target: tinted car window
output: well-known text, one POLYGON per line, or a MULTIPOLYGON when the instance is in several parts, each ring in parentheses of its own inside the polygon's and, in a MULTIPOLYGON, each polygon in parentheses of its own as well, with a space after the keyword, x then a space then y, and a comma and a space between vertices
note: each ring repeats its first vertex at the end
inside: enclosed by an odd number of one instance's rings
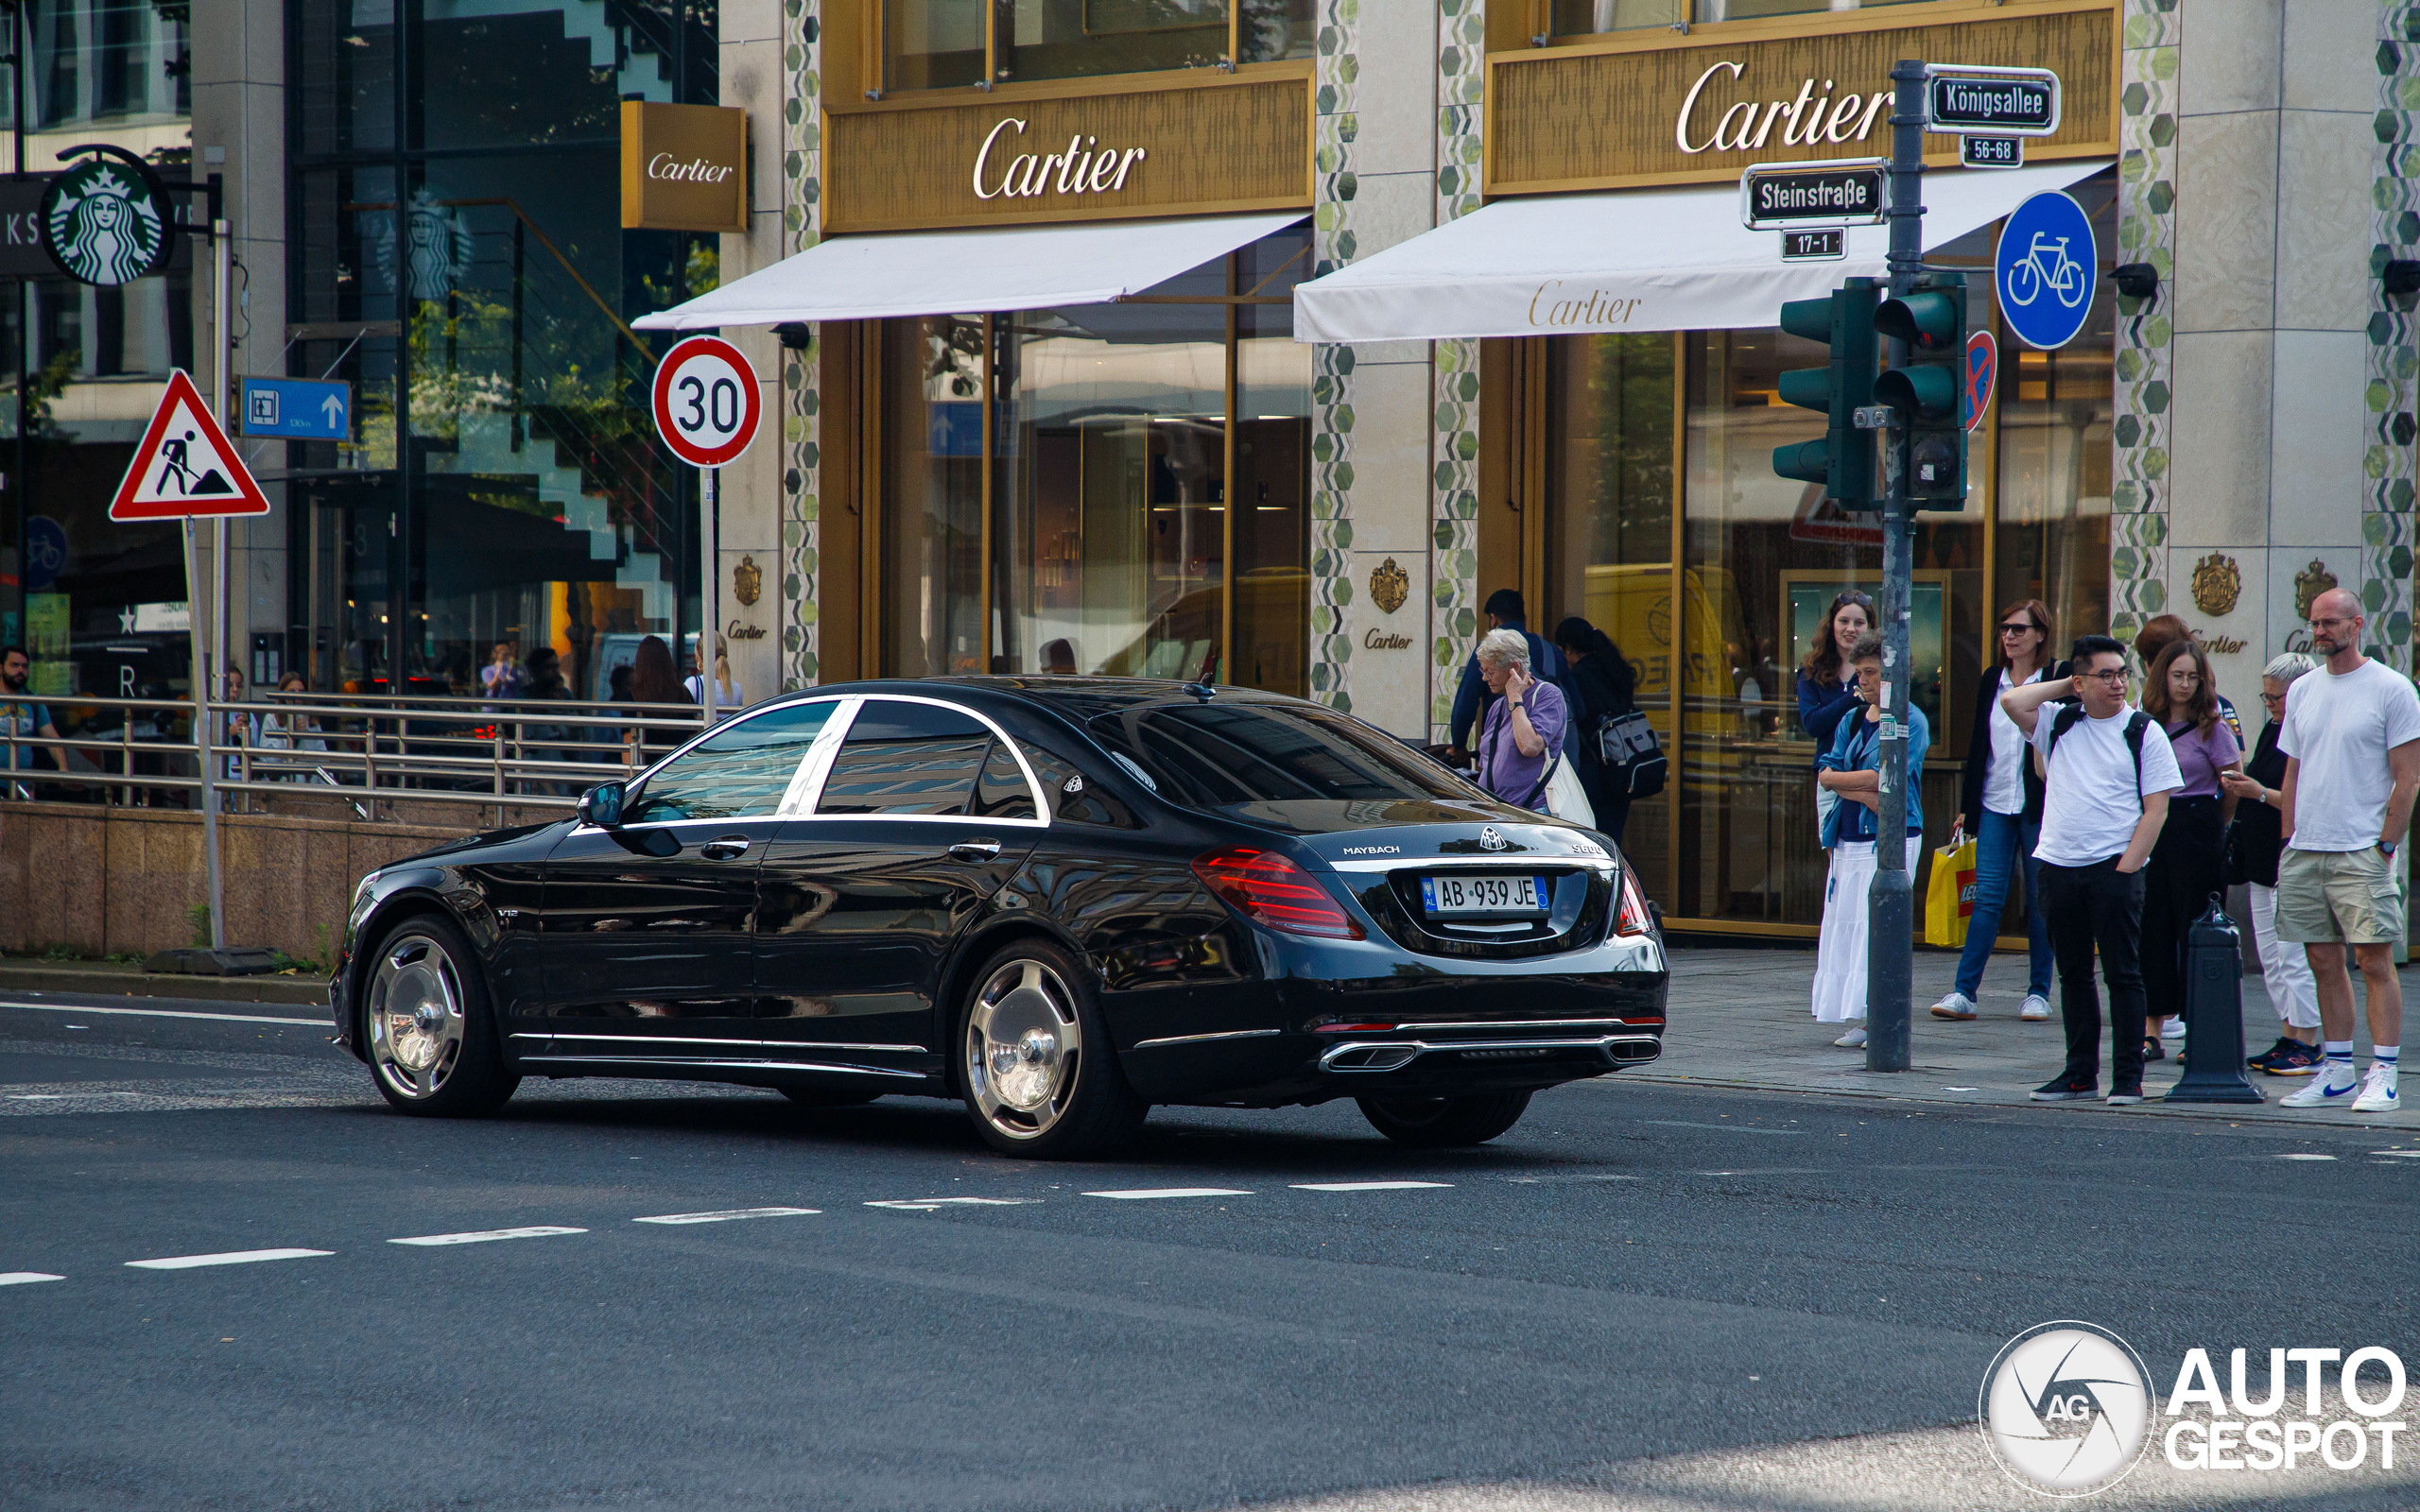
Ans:
POLYGON ((634 804, 626 812, 625 824, 775 815, 790 782, 836 705, 826 701, 778 707, 724 727, 648 777, 634 804))
POLYGON ((872 698, 860 709, 836 757, 817 806, 818 814, 919 816, 965 814, 974 797, 992 737, 988 728, 962 711, 929 705, 872 698))
POLYGON ((1134 822, 1131 812, 1097 786, 1084 782, 1078 766, 1061 756, 1028 743, 1020 747, 1040 781, 1056 818, 1061 821, 1115 827, 1132 827, 1134 822))
POLYGON ((1097 717, 1086 728, 1112 751, 1141 769, 1165 797, 1193 806, 1209 808, 1286 799, 1399 800, 1437 797, 1470 798, 1473 791, 1437 764, 1345 716, 1311 707, 1236 703, 1152 707, 1097 717))
POLYGON ((1033 796, 1013 753, 995 738, 982 765, 972 814, 992 817, 1030 819, 1036 816, 1033 796))

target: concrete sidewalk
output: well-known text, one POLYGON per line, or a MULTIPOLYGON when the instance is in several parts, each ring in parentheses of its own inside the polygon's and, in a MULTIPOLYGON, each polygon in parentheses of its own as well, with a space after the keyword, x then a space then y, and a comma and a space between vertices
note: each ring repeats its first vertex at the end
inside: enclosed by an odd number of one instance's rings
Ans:
MULTIPOLYGON (((2309 1080, 2247 1073, 2268 1100, 2262 1105, 2166 1105, 2158 1100, 2181 1074, 2176 1040, 2168 1041, 2169 1058, 2146 1067, 2143 1105, 2032 1104, 2027 1094, 2063 1068, 2065 1041, 2054 984, 2052 1020, 2030 1024, 2017 1017, 2025 987, 2025 958, 2015 954, 1995 954, 1985 976, 1978 1019, 1966 1022, 1934 1019, 1927 1009, 1952 987, 1958 958, 1953 953, 1919 951, 1914 957, 1911 1071, 1893 1074, 1866 1072, 1863 1052, 1831 1045, 1845 1025, 1817 1023, 1809 1007, 1814 949, 1697 948, 1682 936, 1670 948, 1673 974, 1664 1057, 1648 1067, 1620 1074, 1625 1078, 1970 1105, 2024 1107, 2047 1113, 2085 1110, 2108 1116, 2161 1115, 2380 1127, 2402 1139, 2420 1130, 2420 1088, 2392 1115, 2281 1108, 2278 1101, 2309 1080)), ((2256 972, 2242 980, 2246 1055, 2265 1052, 2280 1031, 2256 972)), ((2408 1012, 2420 1014, 2420 966, 2402 971, 2408 1012)), ((2357 1065, 2366 1068, 2369 1040, 2365 1016, 2357 1015, 2357 1065)), ((2104 998, 2101 1090, 2107 1091, 2110 1050, 2104 998)))
POLYGON ((223 976, 147 972, 133 965, 78 960, 55 961, 25 956, 0 957, 0 993, 56 993, 262 1003, 327 1007, 328 987, 325 977, 299 974, 223 976))

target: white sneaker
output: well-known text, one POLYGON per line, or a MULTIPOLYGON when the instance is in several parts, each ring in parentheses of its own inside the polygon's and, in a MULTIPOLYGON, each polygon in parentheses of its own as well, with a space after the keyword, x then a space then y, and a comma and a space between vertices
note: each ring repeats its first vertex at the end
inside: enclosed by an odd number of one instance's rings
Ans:
POLYGON ((2306 1086, 2282 1099, 2279 1106, 2290 1108, 2337 1107, 2351 1103, 2359 1079, 2350 1061, 2331 1060, 2325 1062, 2306 1086))
POLYGON ((1977 1005, 1963 993, 1954 990, 1933 1005, 1930 1010, 1932 1016, 1945 1020, 1973 1021, 1978 1015, 1977 1005))
POLYGON ((2171 1040, 2184 1039, 2187 1035, 2187 1025, 2182 1014, 2165 1019, 2161 1034, 2161 1039, 2171 1040))
POLYGON ((1836 1046, 1845 1048, 1861 1048, 1867 1044, 1867 1029, 1860 1025, 1850 1029, 1833 1042, 1836 1046))
POLYGON ((2360 1093, 2352 1104, 2352 1110, 2369 1112, 2389 1112, 2396 1110, 2399 1106, 2397 1086, 2398 1067, 2374 1062, 2367 1072, 2360 1093))
POLYGON ((2020 1019, 2026 1022, 2046 1022, 2051 1018, 2051 1006, 2048 999, 2040 994, 2029 994, 2024 1000, 2020 1013, 2020 1019))

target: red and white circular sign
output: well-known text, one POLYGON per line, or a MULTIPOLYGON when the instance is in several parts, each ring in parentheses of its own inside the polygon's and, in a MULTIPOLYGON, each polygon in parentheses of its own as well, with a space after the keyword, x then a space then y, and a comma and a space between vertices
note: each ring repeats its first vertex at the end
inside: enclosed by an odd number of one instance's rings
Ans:
POLYGON ((693 336, 681 341, 660 362, 653 387, 653 412, 659 434, 667 446, 683 460, 700 467, 717 467, 730 463, 748 449, 759 424, 761 404, 757 378, 748 361, 735 346, 717 337, 693 336))

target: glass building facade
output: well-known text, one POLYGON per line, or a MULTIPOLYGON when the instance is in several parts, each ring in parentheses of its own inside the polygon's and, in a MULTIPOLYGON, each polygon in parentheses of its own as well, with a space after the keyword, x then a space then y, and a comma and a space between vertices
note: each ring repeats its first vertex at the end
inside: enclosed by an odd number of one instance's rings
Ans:
POLYGON ((619 227, 618 109, 624 99, 712 104, 717 98, 717 7, 631 0, 294 0, 289 9, 289 373, 346 378, 358 395, 352 440, 290 447, 286 660, 320 689, 434 695, 470 693, 493 646, 556 647, 573 696, 601 697, 645 635, 695 637, 700 558, 694 470, 677 464, 655 438, 646 387, 666 340, 635 334, 630 321, 717 285, 715 236, 619 227))
MULTIPOLYGON (((174 525, 112 524, 107 505, 170 369, 193 367, 192 243, 182 241, 164 272, 115 287, 93 287, 49 272, 38 250, 0 302, 0 643, 25 643, 35 661, 30 687, 40 694, 164 695, 186 690, 185 576, 180 533, 174 525)), ((143 0, 26 0, 0 22, 12 61, 0 65, 1 170, 55 171, 65 147, 104 143, 146 160, 170 180, 185 178, 191 152, 187 7, 143 0)), ((81 730, 95 717, 88 711, 62 711, 61 723, 81 730)), ((11 211, 31 213, 31 198, 11 211)))

